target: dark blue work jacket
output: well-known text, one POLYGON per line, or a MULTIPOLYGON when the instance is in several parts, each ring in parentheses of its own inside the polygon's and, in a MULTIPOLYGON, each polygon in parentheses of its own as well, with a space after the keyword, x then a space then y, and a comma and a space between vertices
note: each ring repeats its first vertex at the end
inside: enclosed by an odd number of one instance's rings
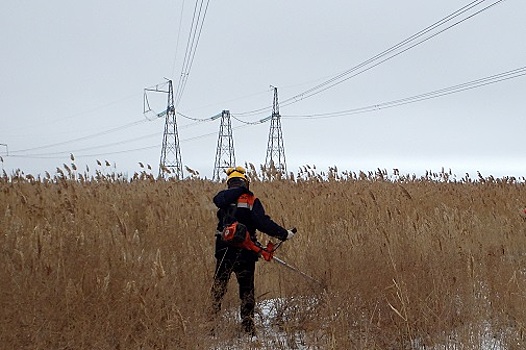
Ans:
MULTIPOLYGON (((287 236, 287 230, 276 223, 267 215, 260 200, 254 197, 253 193, 244 187, 234 187, 220 191, 214 196, 213 202, 219 209, 217 213, 218 220, 217 231, 221 233, 225 225, 229 225, 236 220, 246 226, 252 240, 256 242, 256 229, 270 236, 275 237, 281 240, 285 240, 287 236)), ((236 248, 222 240, 220 235, 216 235, 216 243, 215 256, 219 259, 236 259, 257 260, 258 257, 256 253, 245 249, 236 248)))

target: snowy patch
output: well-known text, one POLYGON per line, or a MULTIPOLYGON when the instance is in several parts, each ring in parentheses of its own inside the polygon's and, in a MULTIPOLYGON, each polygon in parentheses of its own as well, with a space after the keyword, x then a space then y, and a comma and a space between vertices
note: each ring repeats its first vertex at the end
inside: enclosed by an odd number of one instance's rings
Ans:
MULTIPOLYGON (((319 329, 319 319, 315 330, 304 326, 309 324, 309 320, 316 319, 316 309, 319 305, 319 300, 313 297, 305 298, 292 297, 263 300, 257 303, 255 318, 257 337, 250 337, 239 332, 228 336, 216 336, 213 341, 214 345, 209 349, 220 350, 266 349, 276 350, 281 349, 301 350, 322 349, 319 344, 323 344, 323 329, 319 329), (313 346, 307 344, 318 344, 313 346)), ((412 342, 411 350, 459 350, 469 348, 480 350, 508 350, 501 337, 492 330, 489 323, 480 327, 475 327, 472 331, 468 331, 468 341, 460 334, 452 334, 447 337, 447 341, 443 344, 425 345, 421 339, 416 339, 412 342)), ((237 327, 241 322, 237 308, 225 311, 222 316, 222 323, 231 329, 237 327)))
MULTIPOLYGON (((235 336, 225 339, 221 337, 217 337, 217 344, 211 349, 222 350, 232 350, 256 348, 259 349, 294 349, 301 350, 314 349, 306 345, 306 339, 307 331, 301 327, 307 318, 313 317, 314 309, 319 302, 313 298, 308 299, 304 298, 278 298, 265 300, 257 303, 255 313, 255 318, 257 337, 249 337, 240 333, 235 336)), ((238 309, 225 311, 222 317, 222 322, 237 327, 241 321, 239 316, 238 309)))

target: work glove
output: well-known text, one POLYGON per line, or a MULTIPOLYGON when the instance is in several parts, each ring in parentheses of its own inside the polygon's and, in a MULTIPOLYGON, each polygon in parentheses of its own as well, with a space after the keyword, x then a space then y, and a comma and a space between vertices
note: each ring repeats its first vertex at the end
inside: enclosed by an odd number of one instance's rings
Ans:
POLYGON ((294 237, 297 232, 297 230, 294 226, 294 228, 290 229, 287 230, 287 235, 285 240, 289 240, 294 237))

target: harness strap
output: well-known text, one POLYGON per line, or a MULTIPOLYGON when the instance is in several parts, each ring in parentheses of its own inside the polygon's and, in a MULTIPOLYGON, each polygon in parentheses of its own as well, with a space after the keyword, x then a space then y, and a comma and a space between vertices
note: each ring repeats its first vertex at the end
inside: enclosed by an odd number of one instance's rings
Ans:
POLYGON ((246 193, 246 194, 241 195, 238 199, 237 204, 237 208, 244 208, 252 210, 253 205, 256 198, 255 196, 251 195, 250 195, 246 193))
POLYGON ((237 203, 237 208, 247 208, 251 210, 252 209, 252 205, 251 205, 248 203, 237 203))

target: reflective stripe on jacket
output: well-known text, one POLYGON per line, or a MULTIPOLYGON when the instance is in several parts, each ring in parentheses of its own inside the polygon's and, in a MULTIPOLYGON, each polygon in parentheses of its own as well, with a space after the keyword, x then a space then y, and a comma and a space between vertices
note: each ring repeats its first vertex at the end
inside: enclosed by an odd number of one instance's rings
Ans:
POLYGON ((237 201, 237 208, 246 208, 252 210, 256 198, 255 196, 248 193, 245 193, 240 196, 237 201))

